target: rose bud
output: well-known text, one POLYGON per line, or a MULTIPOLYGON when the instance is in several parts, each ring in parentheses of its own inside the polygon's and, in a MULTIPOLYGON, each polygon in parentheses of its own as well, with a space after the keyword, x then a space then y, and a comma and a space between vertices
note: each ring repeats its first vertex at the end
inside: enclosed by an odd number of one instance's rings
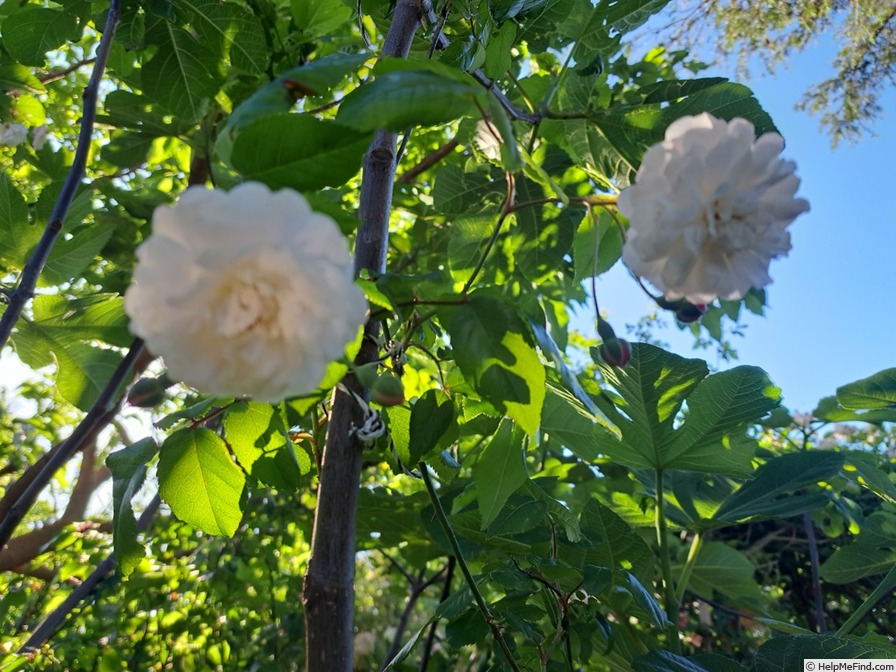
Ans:
POLYGON ((371 401, 375 402, 383 406, 393 406, 402 404, 405 400, 403 383, 398 377, 390 373, 385 373, 379 376, 371 388, 371 401))
POLYGON ((682 323, 687 324, 697 321, 705 314, 708 308, 707 304, 692 304, 685 301, 677 310, 675 314, 677 320, 682 323))

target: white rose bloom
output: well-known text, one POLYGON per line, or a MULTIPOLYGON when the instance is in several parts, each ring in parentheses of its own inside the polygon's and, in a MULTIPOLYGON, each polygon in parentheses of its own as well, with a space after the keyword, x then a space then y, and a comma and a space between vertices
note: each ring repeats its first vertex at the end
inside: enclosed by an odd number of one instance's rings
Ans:
POLYGON ((21 124, 9 122, 0 123, 0 145, 15 146, 24 142, 27 137, 27 129, 21 124))
POLYGON ((245 183, 228 192, 189 187, 176 204, 155 209, 152 234, 138 247, 134 282, 126 292, 125 307, 134 333, 144 339, 150 351, 163 357, 172 378, 178 379, 204 392, 220 396, 248 396, 270 402, 314 391, 321 384, 328 363, 341 357, 367 316, 367 302, 353 280, 353 266, 346 241, 332 218, 313 211, 303 196, 291 190, 272 192, 260 183, 245 183))
POLYGON ((671 300, 683 298, 695 304, 707 304, 716 298, 741 299, 752 287, 761 288, 771 282, 768 269, 771 259, 785 254, 792 248, 787 226, 809 207, 807 200, 794 197, 800 181, 794 174, 795 163, 778 158, 784 144, 780 134, 766 133, 756 141, 754 125, 740 118, 727 122, 705 113, 676 120, 667 130, 664 141, 649 148, 638 171, 635 184, 623 190, 618 199, 618 209, 630 223, 622 259, 635 274, 647 279, 671 300))

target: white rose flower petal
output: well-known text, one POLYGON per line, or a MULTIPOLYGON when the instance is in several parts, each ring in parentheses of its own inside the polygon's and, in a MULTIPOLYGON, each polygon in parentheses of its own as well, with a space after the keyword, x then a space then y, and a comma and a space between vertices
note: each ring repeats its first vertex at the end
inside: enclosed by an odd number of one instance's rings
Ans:
POLYGON ((649 148, 637 173, 635 184, 623 190, 618 199, 618 210, 629 219, 630 225, 623 251, 624 262, 635 274, 650 281, 670 300, 684 298, 694 304, 706 304, 717 298, 740 299, 752 288, 761 288, 770 283, 769 264, 772 258, 787 254, 792 245, 786 227, 810 206, 805 199, 794 197, 800 182, 794 173, 796 164, 779 158, 784 142, 778 133, 766 133, 757 140, 753 124, 740 118, 727 122, 705 113, 676 120, 667 130, 664 141, 649 148))
POLYGON ((272 192, 260 183, 245 183, 228 192, 195 187, 187 189, 176 204, 155 209, 152 234, 139 246, 133 284, 126 291, 125 306, 134 333, 144 339, 150 351, 163 358, 171 376, 203 392, 220 396, 248 396, 270 402, 315 391, 322 381, 327 364, 341 357, 366 319, 367 301, 353 280, 353 265, 346 240, 331 217, 313 211, 303 196, 291 190, 272 192))
POLYGON ((27 129, 21 124, 9 122, 0 123, 0 145, 15 146, 20 144, 26 140, 27 136, 27 129))

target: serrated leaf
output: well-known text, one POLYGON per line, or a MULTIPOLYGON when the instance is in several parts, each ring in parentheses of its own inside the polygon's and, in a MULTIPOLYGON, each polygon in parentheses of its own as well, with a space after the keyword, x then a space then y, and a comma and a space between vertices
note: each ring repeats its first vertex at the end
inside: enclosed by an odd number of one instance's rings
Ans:
POLYGON ((201 428, 178 430, 170 435, 161 447, 158 469, 161 496, 177 517, 209 534, 231 536, 235 533, 242 516, 240 502, 245 484, 245 475, 231 458, 224 441, 211 430, 201 428))
POLYGON ((528 479, 523 446, 523 434, 506 419, 498 429, 473 471, 473 477, 477 489, 482 530, 486 530, 497 517, 507 501, 528 479))
POLYGON ((211 0, 176 0, 176 6, 189 10, 192 15, 191 24, 202 42, 208 46, 217 44, 220 51, 229 55, 231 65, 240 70, 253 74, 263 73, 267 63, 267 52, 263 30, 260 22, 255 15, 243 7, 234 3, 211 0))
POLYGON ((781 390, 772 384, 765 372, 757 367, 741 366, 730 370, 713 374, 705 378, 688 398, 688 414, 684 423, 664 450, 664 468, 715 472, 740 468, 741 472, 749 472, 751 454, 733 452, 725 453, 722 439, 751 422, 757 420, 780 404, 781 390))
POLYGON ((576 554, 581 554, 581 565, 590 564, 609 567, 618 573, 624 566, 643 583, 651 580, 654 569, 655 556, 650 548, 619 515, 609 508, 591 498, 583 511, 579 521, 583 536, 591 543, 588 547, 579 546, 568 550, 568 561, 572 562, 576 554))
POLYGON ((888 408, 896 406, 896 368, 891 368, 879 372, 867 378, 837 388, 837 400, 842 407, 849 410, 866 410, 888 408))
POLYGON ((22 7, 7 17, 2 23, 3 44, 12 56, 22 64, 33 66, 44 66, 46 58, 46 53, 61 46, 67 41, 73 41, 78 39, 80 32, 78 28, 78 18, 74 13, 61 10, 42 7, 31 4, 22 7))
POLYGON ((106 463, 112 473, 113 483, 113 547, 120 571, 124 576, 128 576, 138 565, 145 553, 143 545, 137 539, 136 522, 131 503, 144 481, 146 474, 146 466, 159 449, 155 441, 148 437, 108 455, 106 463))
MULTIPOLYGON (((491 175, 479 171, 466 173, 461 167, 449 164, 443 167, 436 177, 432 194, 435 207, 442 214, 450 217, 465 216, 488 209, 489 201, 500 197, 503 193, 500 183, 493 179, 491 175)), ((493 216, 490 210, 488 216, 493 216)))
POLYGON ((536 352, 523 336, 524 325, 517 315, 501 300, 485 295, 471 297, 470 301, 454 311, 447 323, 455 358, 463 374, 486 399, 498 408, 503 410, 531 435, 538 429, 545 395, 545 372, 536 352))
POLYGON ((674 439, 673 422, 685 399, 708 373, 708 366, 701 360, 683 358, 647 344, 635 343, 632 347, 632 357, 624 368, 612 367, 601 361, 593 348, 592 354, 603 376, 623 396, 622 409, 628 418, 619 417, 618 423, 624 440, 618 445, 608 444, 602 448, 607 455, 625 465, 635 467, 663 468, 668 459, 665 447, 674 439))
POLYGON ((470 114, 478 113, 475 102, 483 93, 474 82, 465 83, 428 70, 400 70, 379 74, 375 80, 356 89, 344 98, 336 118, 339 123, 363 132, 382 128, 398 131, 411 126, 419 127, 432 126, 449 122, 470 114))
POLYGON ((114 226, 94 224, 89 226, 81 227, 69 238, 58 242, 53 249, 42 272, 41 279, 41 285, 58 285, 77 278, 82 272, 100 253, 115 231, 114 226))
POLYGON ((713 516, 714 520, 738 522, 759 516, 768 517, 793 515, 800 512, 795 506, 795 502, 786 498, 793 491, 832 477, 838 473, 844 464, 844 455, 826 451, 806 451, 781 455, 768 461, 757 469, 752 480, 746 483, 725 500, 713 516))
POLYGON ((216 95, 223 80, 220 61, 216 54, 201 44, 192 34, 163 20, 157 23, 160 44, 155 54, 141 69, 144 94, 152 100, 162 105, 168 112, 185 121, 196 122, 203 116, 210 100, 216 95))
POLYGON ((245 127, 237 134, 233 146, 231 160, 234 167, 247 178, 262 181, 273 189, 288 187, 301 191, 321 189, 326 186, 341 186, 359 171, 362 159, 370 140, 369 134, 358 132, 331 121, 320 120, 313 117, 293 114, 282 114, 263 118, 245 127))

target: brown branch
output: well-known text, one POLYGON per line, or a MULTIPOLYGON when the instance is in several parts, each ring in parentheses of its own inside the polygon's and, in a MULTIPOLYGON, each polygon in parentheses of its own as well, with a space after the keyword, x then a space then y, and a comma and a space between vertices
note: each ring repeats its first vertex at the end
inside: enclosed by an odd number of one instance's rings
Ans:
MULTIPOLYGON (((103 579, 112 572, 117 565, 117 561, 114 552, 108 555, 80 585, 42 622, 35 629, 28 641, 19 650, 20 654, 38 649, 51 638, 54 633, 62 626, 69 613, 73 610, 96 589, 103 579)), ((162 502, 157 494, 143 512, 136 524, 136 532, 145 531, 162 502)))
POLYGON ((451 140, 440 147, 403 173, 396 181, 398 183, 411 183, 421 174, 435 165, 444 158, 451 154, 460 143, 456 140, 451 140))
MULTIPOLYGON (((312 542, 312 551, 304 581, 303 600, 305 611, 307 672, 351 672, 353 663, 353 591, 357 503, 364 449, 352 430, 361 423, 362 411, 354 397, 337 388, 334 392, 333 405, 323 452, 312 542)), ((361 223, 357 233, 355 247, 355 272, 365 269, 378 273, 385 272, 392 195, 396 166, 396 133, 380 130, 376 134, 364 159, 359 212, 361 223)), ((424 11, 424 0, 397 0, 381 52, 382 56, 406 58, 424 11)), ((376 339, 381 327, 378 322, 369 321, 365 329, 364 340, 355 361, 359 365, 375 361, 378 355, 376 339)), ((343 386, 364 398, 367 392, 350 373, 343 381, 343 386)))
POLYGON ((64 528, 72 523, 83 520, 90 498, 101 483, 111 477, 111 472, 103 465, 96 469, 96 442, 91 442, 83 448, 82 462, 77 480, 73 488, 66 508, 61 516, 54 521, 49 522, 34 530, 11 539, 6 547, 0 550, 0 571, 17 571, 16 568, 26 567, 40 555, 51 549, 50 543, 64 528))
POLYGON ((37 78, 41 83, 46 84, 61 79, 84 66, 95 63, 97 57, 91 57, 79 61, 66 68, 59 70, 51 71, 37 77, 37 78))
POLYGON ((96 436, 117 414, 122 398, 118 392, 134 369, 138 371, 151 360, 146 356, 142 339, 135 339, 128 353, 120 363, 94 405, 68 438, 53 450, 41 469, 7 510, 0 522, 0 553, 3 552, 13 533, 40 493, 60 468, 64 466, 73 455, 94 440, 96 436))

